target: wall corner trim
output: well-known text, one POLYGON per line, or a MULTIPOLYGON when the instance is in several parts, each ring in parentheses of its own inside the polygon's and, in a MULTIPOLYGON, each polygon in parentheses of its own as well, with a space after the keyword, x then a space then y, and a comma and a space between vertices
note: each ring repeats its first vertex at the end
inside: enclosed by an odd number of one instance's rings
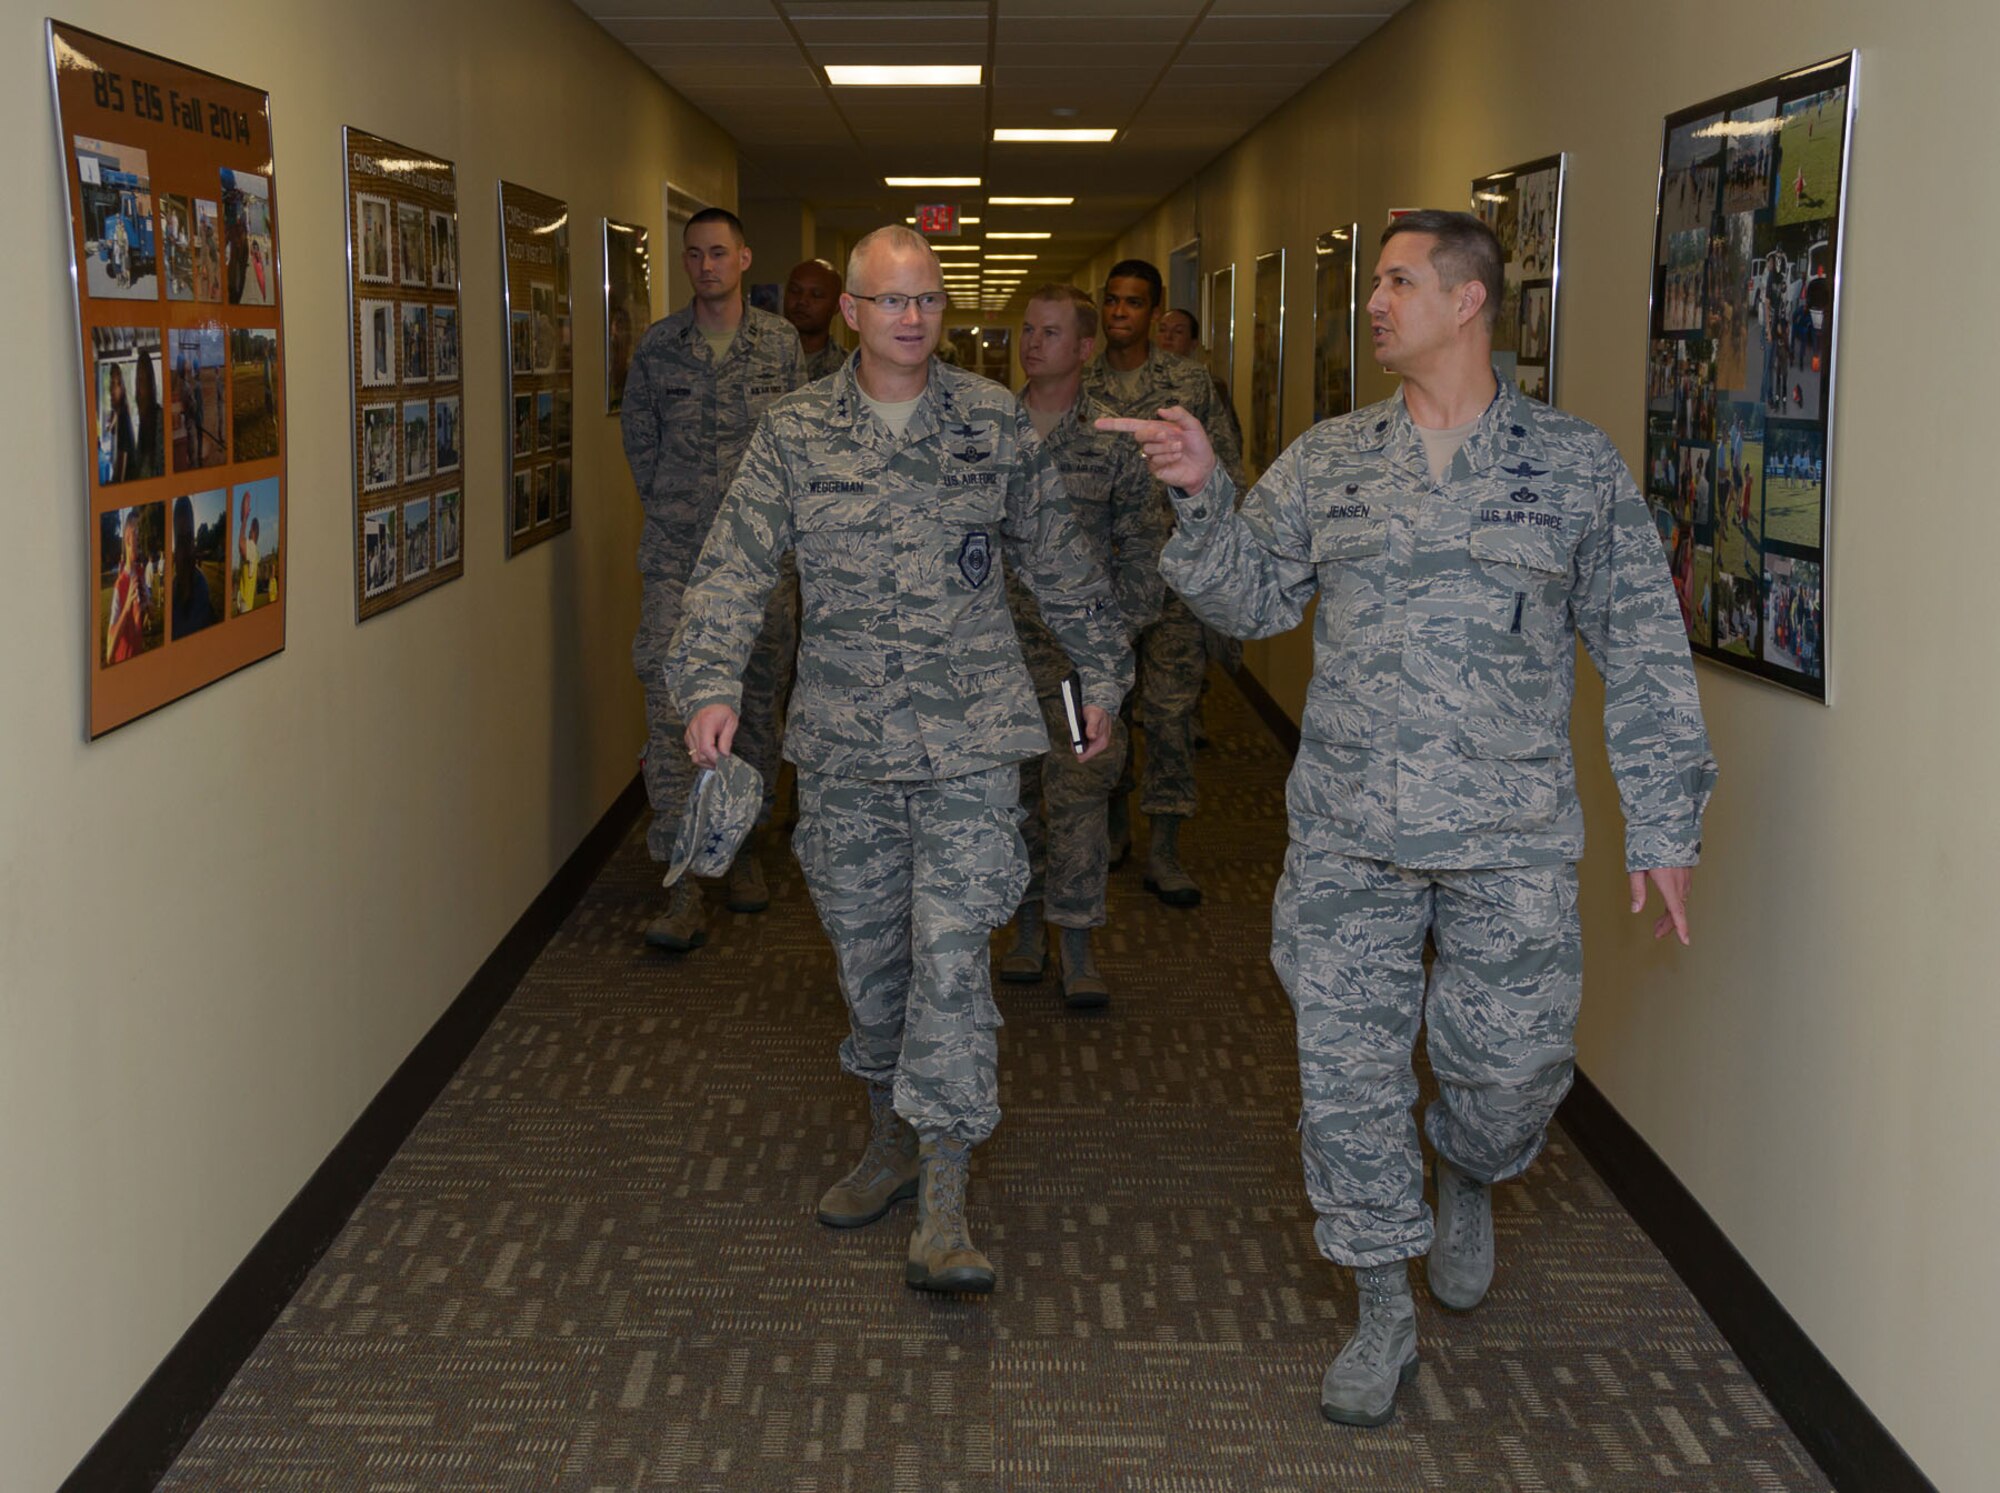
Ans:
POLYGON ((147 1493, 165 1473, 345 1224, 364 1196, 477 1044, 527 971, 641 815, 646 802, 642 779, 634 776, 252 1249, 60 1487, 61 1493, 147 1493))

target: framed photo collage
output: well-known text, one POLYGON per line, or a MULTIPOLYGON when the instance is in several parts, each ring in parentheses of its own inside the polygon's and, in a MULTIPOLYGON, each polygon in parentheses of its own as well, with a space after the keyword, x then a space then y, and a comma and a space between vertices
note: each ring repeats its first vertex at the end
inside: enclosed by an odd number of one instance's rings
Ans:
POLYGON ((344 131, 348 225, 355 536, 354 560, 357 618, 366 619, 463 574, 464 456, 459 235, 456 174, 453 163, 350 127, 344 131))
POLYGON ((51 20, 47 31, 67 205, 83 386, 86 543, 90 559, 87 734, 94 738, 284 648, 285 634, 286 438, 278 204, 268 94, 51 20))
POLYGON ((1844 191, 1854 72, 1852 53, 1677 112, 1665 120, 1659 180, 1646 379, 1645 491, 1661 536, 1692 648, 1700 656, 1825 702, 1831 434, 1844 191))

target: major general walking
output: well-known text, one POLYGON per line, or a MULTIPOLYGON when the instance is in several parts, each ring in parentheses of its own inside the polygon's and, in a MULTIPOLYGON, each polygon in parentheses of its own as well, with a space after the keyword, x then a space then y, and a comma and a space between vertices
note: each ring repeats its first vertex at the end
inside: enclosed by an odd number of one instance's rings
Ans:
MULTIPOLYGON (((643 776, 653 816, 648 845, 653 859, 665 863, 693 781, 683 743, 684 726, 667 687, 664 670, 690 572, 759 419, 776 400, 805 382, 799 336, 785 320, 745 304, 741 280, 752 259, 739 218, 722 208, 694 213, 683 230, 683 261, 694 290, 690 304, 649 328, 632 358, 621 411, 622 442, 645 512, 638 559, 642 580, 641 619, 633 647, 634 665, 645 690, 649 734, 643 776)), ((766 798, 760 823, 768 824, 774 799, 784 698, 789 689, 797 636, 796 587, 775 587, 745 680, 738 752, 763 775, 766 798)), ((654 946, 684 953, 706 943, 707 912, 701 885, 691 874, 675 881, 666 910, 648 924, 644 937, 654 946)), ((770 901, 753 835, 727 873, 726 905, 738 912, 761 912, 770 901)))
POLYGON ((743 666, 786 555, 795 551, 804 609, 797 682, 783 752, 798 769, 801 814, 793 845, 833 949, 851 1024, 840 1063, 868 1087, 871 1136, 856 1167, 821 1198, 819 1220, 834 1228, 870 1225, 914 1193, 920 1206, 905 1265, 911 1286, 945 1292, 990 1292, 995 1269, 969 1236, 964 1205, 972 1150, 998 1125, 997 1028, 987 940, 1018 906, 1030 870, 1019 826, 1019 768, 1050 745, 1007 602, 1003 568, 1021 577, 1083 679, 1087 759, 1105 750, 1133 668, 1109 579, 1074 521, 1058 473, 1014 395, 935 358, 947 301, 937 257, 919 234, 895 225, 864 236, 851 255, 840 309, 858 338, 858 355, 834 374, 779 402, 761 422, 698 563, 669 666, 693 762, 709 767, 735 743, 743 666))
MULTIPOLYGON (((1200 622, 1178 598, 1170 597, 1140 638, 1135 718, 1147 742, 1139 805, 1152 826, 1144 884, 1171 907, 1198 906, 1202 894, 1180 859, 1180 830, 1197 809, 1194 755, 1196 716, 1209 657, 1200 622)), ((1121 415, 1151 420, 1170 405, 1186 409, 1202 423, 1226 473, 1239 479, 1243 468, 1232 422, 1225 419, 1210 376, 1199 364, 1153 347, 1150 334, 1163 305, 1163 283, 1157 266, 1131 258, 1115 264, 1108 273, 1102 300, 1103 351, 1084 368, 1082 387, 1094 400, 1121 415)), ((1113 859, 1121 859, 1128 838, 1129 772, 1112 800, 1113 859)))
POLYGON ((1502 287, 1498 241, 1469 214, 1428 211, 1402 217, 1385 232, 1367 310, 1378 360, 1404 380, 1399 397, 1314 427, 1283 453, 1238 508, 1199 422, 1181 410, 1158 422, 1106 422, 1137 435, 1155 474, 1172 487, 1180 524, 1161 561, 1166 580, 1210 623, 1237 636, 1271 636, 1295 626, 1317 593, 1313 672, 1288 794, 1290 845, 1274 904, 1272 960, 1296 1010, 1305 1174, 1322 1254, 1355 1272, 1358 1326, 1325 1373, 1320 1402, 1328 1419, 1365 1426, 1386 1421, 1419 1356, 1408 1260, 1427 1254, 1431 1295, 1453 1311, 1478 1307, 1494 1275, 1491 1187, 1526 1171, 1571 1080, 1581 976, 1577 862, 1585 849, 1568 736, 1577 637, 1605 678, 1605 734, 1626 820, 1625 858, 1634 913, 1656 886, 1666 907, 1653 932, 1688 939, 1688 894, 1714 775, 1688 650, 1661 548, 1638 490, 1606 434, 1495 382, 1490 345, 1502 287), (1421 1022, 1440 1095, 1422 1121, 1436 1155, 1436 1219, 1425 1200, 1410 1054, 1421 1022), (1437 953, 1426 989, 1425 938, 1437 953))
MULTIPOLYGON (((1009 573, 1009 598, 1053 747, 1045 756, 1022 766, 1022 793, 1032 874, 1015 923, 1015 939, 1000 963, 1001 979, 1028 984, 1043 978, 1049 927, 1056 929, 1064 999, 1072 1009, 1100 1009, 1109 1003, 1110 990, 1096 964, 1091 931, 1106 924, 1110 853, 1106 814, 1127 750, 1123 725, 1115 725, 1111 750, 1085 763, 1071 749, 1061 685, 1072 666, 1019 577, 1009 573)), ((1130 440, 1095 429, 1094 419, 1114 413, 1081 393, 1081 371, 1095 349, 1098 309, 1086 293, 1070 285, 1047 284, 1030 293, 1020 331, 1020 357, 1027 380, 1020 403, 1061 475, 1076 520, 1098 561, 1109 573, 1127 636, 1138 637, 1159 613, 1164 588, 1157 566, 1169 522, 1164 497, 1130 440)))

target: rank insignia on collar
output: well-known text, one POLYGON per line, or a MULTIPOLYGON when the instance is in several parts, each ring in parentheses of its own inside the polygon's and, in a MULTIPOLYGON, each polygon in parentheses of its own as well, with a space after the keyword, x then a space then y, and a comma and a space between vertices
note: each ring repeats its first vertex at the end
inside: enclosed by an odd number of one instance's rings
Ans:
POLYGON ((991 573, 993 560, 989 535, 984 531, 973 531, 964 538, 957 559, 958 566, 966 581, 975 589, 980 588, 991 573))

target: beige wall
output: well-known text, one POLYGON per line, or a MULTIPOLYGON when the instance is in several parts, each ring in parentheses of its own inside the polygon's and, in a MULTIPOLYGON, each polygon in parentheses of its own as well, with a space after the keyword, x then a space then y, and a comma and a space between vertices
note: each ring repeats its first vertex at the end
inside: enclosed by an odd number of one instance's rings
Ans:
POLYGON ((272 90, 289 404, 288 650, 96 743, 82 740, 85 566, 82 422, 58 161, 39 8, 8 5, 1 174, 14 215, 6 408, 12 568, 0 627, 0 1290, 0 1485, 52 1488, 105 1427, 633 773, 643 730, 628 648, 636 617, 636 502, 603 396, 600 214, 662 226, 662 179, 735 200, 732 145, 564 0, 432 0, 417 12, 387 0, 210 7, 81 0, 62 9, 70 22, 272 90), (349 123, 454 159, 461 174, 468 512, 465 578, 357 628, 354 617, 340 126, 349 123), (575 530, 511 562, 502 558, 502 366, 495 184, 501 175, 570 201, 578 356, 575 530))
POLYGON ((814 209, 796 197, 746 197, 741 201, 739 215, 744 222, 747 239, 753 250, 753 264, 745 283, 774 282, 782 286, 791 267, 812 255, 817 237, 814 209))
MULTIPOLYGON (((2000 1221, 1988 1087, 2000 1041, 2000 985, 1983 932, 2000 869, 1992 556, 2000 552, 2000 504, 1994 501, 1989 312, 1977 263, 2000 214, 2000 169, 1973 143, 1987 139, 2000 13, 1978 0, 1754 6, 1695 0, 1667 7, 1560 0, 1536 6, 1422 0, 1107 252, 1157 258, 1198 227, 1207 268, 1238 265, 1238 405, 1247 409, 1249 272, 1256 253, 1289 249, 1288 305, 1309 308, 1314 235, 1352 219, 1372 238, 1392 206, 1464 205, 1471 176, 1567 150, 1560 383, 1563 405, 1608 428, 1635 465, 1641 453, 1647 268, 1662 117, 1669 111, 1853 47, 1862 51, 1847 227, 1831 577, 1831 709, 1701 664, 1701 690, 1722 772, 1694 903, 1696 941, 1690 950, 1651 945, 1620 903, 1619 819, 1604 763, 1595 676, 1580 692, 1576 733, 1594 849, 1585 865, 1588 979, 1582 1065, 1682 1177, 1838 1368, 1941 1487, 1991 1487, 1991 1402, 2000 1388, 2000 1297, 1982 1284, 2000 1221)), ((1285 431, 1295 436, 1310 417, 1310 313, 1288 323, 1285 431)), ((1303 632, 1255 651, 1255 668, 1295 710, 1309 661, 1303 632)), ((1391 382, 1371 369, 1363 399, 1387 396, 1391 382)))

